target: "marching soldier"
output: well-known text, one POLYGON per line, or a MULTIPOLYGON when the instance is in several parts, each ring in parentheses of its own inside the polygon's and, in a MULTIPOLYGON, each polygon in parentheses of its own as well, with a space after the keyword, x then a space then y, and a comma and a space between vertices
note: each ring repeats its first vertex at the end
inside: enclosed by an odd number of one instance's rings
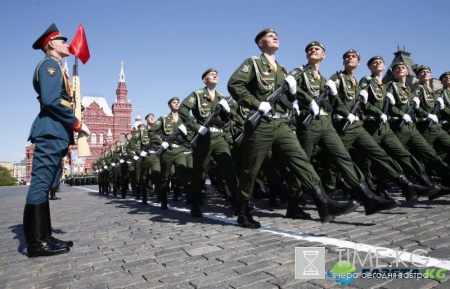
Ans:
POLYGON ((112 152, 111 173, 111 180, 113 188, 113 196, 117 198, 117 190, 119 189, 120 185, 120 159, 121 161, 120 152, 121 154, 120 145, 120 140, 116 140, 113 147, 112 148, 112 152))
MULTIPOLYGON (((435 94, 442 97, 444 104, 444 109, 440 111, 440 118, 439 123, 440 121, 443 130, 450 133, 450 70, 442 74, 439 79, 443 85, 442 89, 437 90, 435 94)), ((438 143, 435 145, 436 149, 441 157, 447 163, 450 161, 448 152, 438 143)))

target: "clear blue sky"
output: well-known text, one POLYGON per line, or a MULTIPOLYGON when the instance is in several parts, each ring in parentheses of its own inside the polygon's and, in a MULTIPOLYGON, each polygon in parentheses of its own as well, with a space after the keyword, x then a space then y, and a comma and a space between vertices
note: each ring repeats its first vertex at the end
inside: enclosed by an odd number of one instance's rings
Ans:
MULTIPOLYGON (((450 1, 391 1, 309 1, 291 0, 269 1, 233 0, 221 1, 187 0, 170 1, 130 0, 126 1, 108 0, 53 1, 47 0, 2 0, 0 23, 2 28, 2 68, 0 72, 0 80, 2 95, 0 108, 2 141, 0 148, 0 161, 18 162, 24 158, 29 129, 40 108, 31 82, 34 68, 43 56, 43 52, 32 50, 31 45, 53 21, 70 43, 81 21, 85 29, 92 58, 84 65, 80 64, 81 95, 104 95, 110 107, 115 99, 121 60, 125 62, 124 68, 129 99, 133 102, 133 120, 139 108, 141 116, 151 111, 157 117, 168 112, 167 100, 174 96, 184 98, 192 91, 202 87, 201 73, 209 67, 215 67, 219 72, 218 90, 227 96, 226 82, 245 58, 260 54, 254 42, 255 35, 264 28, 271 27, 277 31, 281 43, 276 59, 290 70, 305 63, 304 46, 315 39, 325 44, 327 56, 321 67, 322 74, 328 77, 336 71, 342 69, 342 54, 349 49, 357 49, 363 58, 355 76, 359 79, 367 74, 366 60, 375 55, 382 55, 389 66, 398 45, 405 47, 417 63, 431 66, 433 78, 450 69, 450 43, 448 37, 450 1)), ((71 72, 74 59, 73 55, 69 59, 69 68, 71 72)))

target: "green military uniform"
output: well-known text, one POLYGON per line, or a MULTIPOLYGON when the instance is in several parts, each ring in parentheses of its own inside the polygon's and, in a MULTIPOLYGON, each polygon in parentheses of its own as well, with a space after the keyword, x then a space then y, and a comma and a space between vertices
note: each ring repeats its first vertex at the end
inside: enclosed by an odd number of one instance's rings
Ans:
MULTIPOLYGON (((448 133, 450 133, 450 87, 445 87, 442 89, 437 90, 435 94, 438 96, 441 96, 444 102, 444 106, 445 106, 443 110, 440 110, 440 116, 439 121, 441 125, 443 130, 448 133)), ((435 146, 436 151, 438 152, 440 157, 447 163, 450 161, 449 157, 449 153, 447 149, 446 151, 443 145, 442 147, 439 143, 436 143, 435 146)), ((442 82, 442 78, 447 75, 450 75, 450 72, 445 72, 439 77, 442 82)))
POLYGON ((120 185, 120 165, 119 167, 120 161, 120 153, 121 151, 119 146, 116 146, 114 150, 112 150, 112 154, 111 173, 111 180, 113 188, 113 196, 117 198, 117 190, 119 189, 120 185))
MULTIPOLYGON (((186 142, 187 138, 182 134, 176 138, 162 154, 160 158, 161 170, 161 209, 166 210, 168 209, 167 204, 167 191, 168 191, 172 166, 174 166, 176 174, 182 186, 187 190, 189 186, 189 180, 190 176, 186 166, 186 158, 184 153, 188 150, 183 146, 186 142)), ((181 118, 175 119, 173 114, 170 113, 161 117, 152 125, 151 132, 151 141, 156 144, 160 144, 167 141, 168 138, 176 131, 177 131, 179 126, 183 125, 181 118)), ((178 199, 174 190, 174 201, 178 199)))
POLYGON ((118 145, 120 161, 119 159, 120 173, 120 181, 121 196, 122 198, 126 198, 126 196, 128 189, 129 180, 130 174, 129 175, 131 161, 128 160, 127 144, 121 144, 119 147, 118 145))
POLYGON ((135 151, 132 150, 131 146, 131 138, 127 143, 126 147, 128 170, 129 178, 131 186, 133 196, 137 199, 141 198, 140 197, 140 189, 138 185, 139 183, 138 179, 138 175, 136 174, 137 168, 139 166, 137 163, 138 158, 139 160, 139 155, 137 155, 135 151))
MULTIPOLYGON (((226 135, 223 131, 224 127, 229 120, 228 114, 223 110, 205 134, 198 137, 197 145, 193 150, 192 156, 193 158, 193 166, 191 178, 191 200, 192 206, 191 211, 191 215, 196 216, 202 216, 198 206, 200 194, 204 185, 206 177, 206 173, 210 159, 213 158, 216 162, 221 172, 230 191, 237 191, 238 187, 238 183, 236 174, 233 168, 229 145, 226 139, 226 135)), ((189 129, 195 132, 198 131, 208 116, 217 108, 220 100, 225 99, 224 95, 216 91, 214 96, 209 96, 207 87, 197 90, 189 94, 182 102, 178 112, 182 120, 189 129), (194 117, 189 115, 191 110, 194 117)))

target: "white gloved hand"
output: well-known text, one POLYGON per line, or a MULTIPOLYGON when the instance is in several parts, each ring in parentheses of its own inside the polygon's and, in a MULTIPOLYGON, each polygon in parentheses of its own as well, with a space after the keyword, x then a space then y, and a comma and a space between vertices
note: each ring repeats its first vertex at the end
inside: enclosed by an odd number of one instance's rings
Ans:
POLYGON ((362 90, 359 95, 360 95, 362 103, 365 104, 367 103, 368 99, 368 92, 366 90, 362 90))
POLYGON ((137 161, 139 158, 138 156, 134 156, 133 159, 137 161))
POLYGON ((261 113, 266 114, 271 110, 271 106, 269 102, 263 102, 265 101, 261 102, 259 108, 258 106, 258 111, 263 112, 261 113))
POLYGON ((438 121, 438 119, 436 115, 434 114, 430 114, 427 116, 427 120, 431 120, 435 123, 439 122, 438 121))
POLYGON ((89 136, 90 135, 90 131, 86 124, 84 123, 83 122, 80 130, 81 131, 83 132, 87 135, 85 136, 89 136))
POLYGON ((411 118, 409 114, 404 114, 403 119, 404 120, 406 121, 404 122, 410 122, 411 120, 411 118))
POLYGON ((116 163, 112 163, 111 166, 115 167, 116 165, 116 163))
POLYGON ((219 105, 221 105, 224 110, 228 113, 230 113, 230 108, 227 101, 225 100, 227 99, 222 99, 219 101, 219 105))
POLYGON ((319 107, 315 101, 316 100, 312 100, 312 101, 309 105, 309 107, 311 111, 313 114, 313 116, 317 116, 319 113, 319 107))
POLYGON ((436 100, 439 104, 439 109, 441 110, 445 108, 444 102, 442 98, 440 97, 439 96, 436 100))
POLYGON ((414 103, 414 107, 415 109, 419 109, 420 103, 420 99, 417 97, 413 97, 412 102, 414 103))
POLYGON ((140 154, 141 157, 145 157, 147 154, 148 153, 144 151, 143 150, 140 154))
POLYGON ((326 87, 327 85, 330 89, 330 92, 332 96, 338 95, 336 94, 338 93, 337 90, 336 85, 334 81, 330 80, 329 79, 326 83, 326 87))
POLYGON ((105 165, 104 168, 105 170, 108 169, 108 166, 105 165))
POLYGON ((388 97, 389 102, 391 105, 395 105, 396 101, 395 103, 395 99, 392 93, 388 92, 386 95, 387 99, 388 97))
POLYGON ((99 169, 101 170, 98 172, 102 173, 103 171, 103 169, 99 169))
POLYGON ((289 87, 289 93, 295 95, 297 91, 297 82, 293 76, 292 75, 288 75, 285 79, 285 80, 289 87))
POLYGON ((347 117, 347 119, 350 123, 351 125, 356 119, 355 114, 354 116, 351 112, 347 117))
POLYGON ((387 119, 387 115, 383 113, 380 117, 380 118, 384 124, 385 122, 386 124, 387 119))
POLYGON ((187 130, 185 126, 183 125, 185 124, 181 124, 178 128, 183 134, 183 135, 187 135, 187 130))
POLYGON ((95 173, 99 173, 99 170, 96 170, 95 173))
POLYGON ((170 145, 166 142, 163 142, 162 144, 161 142, 161 146, 165 151, 169 146, 170 145))
POLYGON ((300 112, 299 107, 297 103, 293 104, 293 109, 295 109, 295 115, 298 116, 300 115, 300 112))
POLYGON ((121 165, 122 164, 125 162, 122 158, 120 161, 121 165))
POLYGON ((208 130, 209 129, 203 126, 200 126, 199 130, 198 131, 199 134, 204 135, 208 130))

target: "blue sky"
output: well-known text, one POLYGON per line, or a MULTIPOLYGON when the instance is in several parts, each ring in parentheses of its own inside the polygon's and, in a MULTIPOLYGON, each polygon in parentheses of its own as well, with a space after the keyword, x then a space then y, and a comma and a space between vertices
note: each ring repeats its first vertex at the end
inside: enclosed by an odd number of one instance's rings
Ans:
MULTIPOLYGON (((31 45, 53 21, 70 43, 81 21, 85 29, 90 50, 91 58, 85 65, 80 64, 81 95, 104 96, 110 107, 115 99, 120 70, 120 61, 125 60, 124 68, 129 98, 133 104, 133 120, 139 108, 141 116, 152 111, 157 117, 168 112, 167 100, 174 96, 184 98, 191 92, 202 87, 201 75, 209 66, 219 70, 219 91, 228 96, 226 84, 230 76, 246 58, 260 54, 254 42, 255 35, 264 28, 271 27, 277 31, 281 43, 276 59, 290 70, 305 63, 304 46, 315 39, 326 46, 327 57, 321 67, 322 74, 327 77, 342 68, 342 54, 349 49, 357 49, 361 55, 361 64, 356 73, 357 80, 368 74, 366 60, 375 55, 382 55, 389 66, 397 49, 397 45, 404 46, 417 63, 431 66, 433 78, 450 69, 450 43, 448 36, 450 1, 436 1, 310 1, 290 0, 272 1, 230 0, 226 1, 182 0, 149 1, 140 0, 118 1, 85 0, 73 1, 27 0, 2 0, 0 23, 3 30, 1 51, 3 67, 0 71, 0 80, 2 95, 0 134, 4 137, 0 147, 0 161, 18 162, 24 158, 29 129, 40 108, 31 82, 34 68, 43 56, 43 52, 32 50, 31 45)), ((69 59, 69 68, 71 72, 74 59, 72 55, 69 59)))

